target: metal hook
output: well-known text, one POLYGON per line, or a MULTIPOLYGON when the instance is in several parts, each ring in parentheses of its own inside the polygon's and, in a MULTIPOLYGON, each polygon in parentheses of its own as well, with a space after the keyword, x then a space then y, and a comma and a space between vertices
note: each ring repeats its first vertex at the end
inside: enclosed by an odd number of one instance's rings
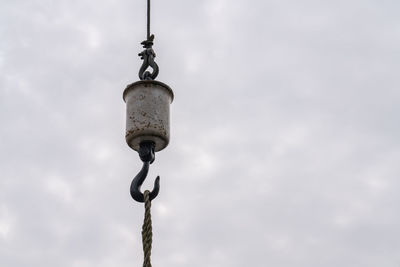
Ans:
MULTIPOLYGON (((130 193, 133 199, 139 202, 144 202, 144 194, 140 190, 142 184, 147 176, 150 164, 154 162, 155 156, 154 150, 155 146, 154 142, 140 142, 139 156, 143 162, 143 166, 139 173, 135 176, 131 184, 130 193)), ((149 196, 151 201, 158 195, 160 187, 160 178, 158 175, 154 183, 154 187, 149 196)))
POLYGON ((151 36, 149 36, 147 40, 145 40, 141 43, 145 49, 140 53, 138 55, 143 61, 142 65, 139 71, 139 76, 140 80, 154 80, 157 76, 159 72, 159 68, 157 64, 153 59, 157 56, 152 48, 154 37, 153 33, 151 36), (147 71, 145 70, 149 68, 150 66, 153 70, 153 72, 147 71))

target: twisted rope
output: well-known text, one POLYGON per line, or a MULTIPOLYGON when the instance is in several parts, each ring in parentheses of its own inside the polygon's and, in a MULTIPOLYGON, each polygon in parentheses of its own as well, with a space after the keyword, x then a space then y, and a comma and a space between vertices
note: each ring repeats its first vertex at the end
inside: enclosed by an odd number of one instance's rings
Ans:
POLYGON ((150 213, 151 206, 150 193, 147 189, 144 193, 145 207, 145 212, 144 221, 142 229, 142 241, 144 254, 144 258, 143 267, 151 267, 151 261, 150 261, 152 245, 152 228, 151 211, 150 213))

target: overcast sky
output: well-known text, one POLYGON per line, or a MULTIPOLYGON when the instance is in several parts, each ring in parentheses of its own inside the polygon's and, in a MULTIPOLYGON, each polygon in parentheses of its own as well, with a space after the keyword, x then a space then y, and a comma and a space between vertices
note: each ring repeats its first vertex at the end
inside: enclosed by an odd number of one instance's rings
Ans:
MULTIPOLYGON (((153 227, 154 231, 152 261, 154 267, 265 267, 400 267, 400 261, 400 143, 400 80, 400 2, 388 0, 305 1, 287 0, 200 0, 196 1, 152 0, 152 30, 160 73, 157 79, 167 84, 174 90, 175 98, 171 106, 171 141, 168 147, 157 154, 144 187, 151 189, 155 176, 161 175, 161 193, 152 203, 153 227)), ((146 0, 1 0, 0 9, 0 267, 129 267, 142 265, 141 230, 144 207, 130 198, 128 186, 142 165, 137 153, 125 144, 125 104, 122 99, 122 93, 127 84, 138 80, 140 43, 145 37, 146 0)))

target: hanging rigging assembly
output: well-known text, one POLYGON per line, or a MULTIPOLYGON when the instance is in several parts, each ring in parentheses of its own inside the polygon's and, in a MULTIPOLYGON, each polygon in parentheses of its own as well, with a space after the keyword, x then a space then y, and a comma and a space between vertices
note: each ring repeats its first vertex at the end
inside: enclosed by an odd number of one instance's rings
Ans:
POLYGON ((154 35, 150 33, 150 0, 147 0, 147 39, 142 42, 144 50, 138 54, 143 61, 139 74, 140 81, 135 82, 127 86, 123 93, 123 98, 126 103, 126 131, 125 138, 127 143, 131 148, 139 153, 139 156, 143 163, 143 167, 134 178, 131 184, 130 193, 134 200, 145 203, 145 217, 142 232, 142 236, 144 255, 144 260, 143 267, 151 267, 150 258, 151 253, 152 235, 151 216, 150 212, 151 202, 158 194, 160 189, 160 176, 155 179, 153 191, 146 190, 143 194, 140 190, 143 183, 147 176, 150 164, 154 163, 155 157, 155 152, 161 151, 168 145, 170 138, 170 126, 169 109, 174 97, 173 92, 169 86, 159 81, 154 81, 159 72, 159 68, 154 59, 156 55, 152 47, 154 39, 154 35), (147 68, 152 68, 151 73, 147 68))

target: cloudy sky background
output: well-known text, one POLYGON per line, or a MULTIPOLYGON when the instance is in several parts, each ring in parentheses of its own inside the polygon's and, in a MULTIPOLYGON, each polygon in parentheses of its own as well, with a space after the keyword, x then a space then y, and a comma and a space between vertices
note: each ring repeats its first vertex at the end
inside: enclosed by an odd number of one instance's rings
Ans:
MULTIPOLYGON (((153 225, 154 233, 152 262, 154 267, 241 267, 245 266, 352 267, 400 266, 399 161, 400 154, 399 135, 400 4, 396 1, 341 1, 282 1, 206 0, 200 1, 152 0, 152 29, 160 72, 158 79, 174 88, 175 99, 171 107, 171 144, 158 154, 143 188, 151 188, 156 175, 161 175, 161 193, 153 203, 153 225)), ((126 85, 138 79, 140 43, 145 37, 145 0, 58 1, 44 0, 2 0, 0 9, 0 266, 9 267, 35 266, 42 267, 125 267, 142 265, 141 230, 144 207, 130 199, 129 184, 142 165, 137 154, 124 141, 125 111, 122 93, 126 85)))

